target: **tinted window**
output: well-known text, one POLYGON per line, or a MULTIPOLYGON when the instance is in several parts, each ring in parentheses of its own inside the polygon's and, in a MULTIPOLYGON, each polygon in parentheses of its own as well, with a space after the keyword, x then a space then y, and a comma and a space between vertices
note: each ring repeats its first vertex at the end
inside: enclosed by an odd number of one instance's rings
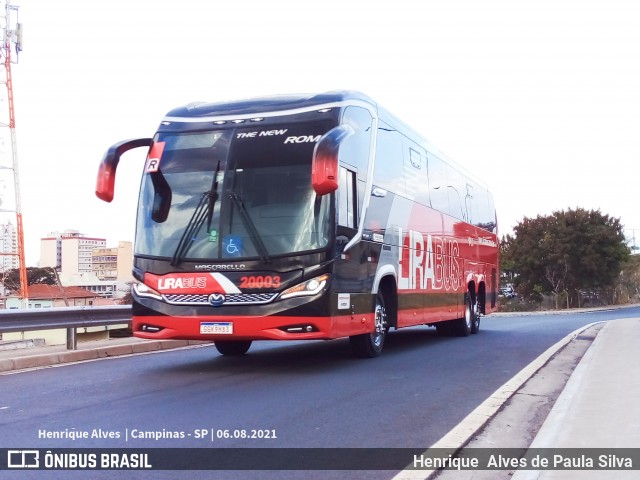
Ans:
POLYGON ((355 172, 349 170, 343 167, 340 167, 339 176, 339 185, 338 198, 339 202, 338 215, 338 225, 350 228, 356 228, 356 210, 355 206, 356 196, 356 189, 355 172))
POLYGON ((135 253, 154 256, 185 259, 249 258, 288 254, 318 249, 327 246, 332 233, 330 225, 330 194, 318 199, 311 186, 311 169, 312 153, 317 140, 333 126, 325 122, 313 123, 295 123, 276 127, 272 126, 222 130, 193 134, 160 134, 155 142, 165 142, 158 171, 145 171, 139 201, 135 253))
POLYGON ((365 108, 349 106, 345 111, 343 116, 342 123, 349 125, 354 129, 354 134, 344 140, 340 147, 339 159, 341 163, 348 165, 351 170, 355 171, 355 175, 357 179, 356 188, 357 199, 356 202, 357 213, 359 214, 363 204, 365 185, 367 180, 372 131, 372 118, 369 112, 365 108))
POLYGON ((407 195, 408 198, 427 206, 430 206, 428 186, 427 163, 426 152, 416 144, 405 139, 405 165, 404 172, 407 195))
POLYGON ((378 132, 374 176, 374 185, 399 195, 406 196, 406 192, 404 178, 402 174, 403 164, 402 138, 399 133, 381 122, 378 132))
POLYGON ((447 176, 447 188, 449 203, 449 215, 457 219, 466 220, 467 217, 465 204, 466 196, 466 181, 464 176, 450 166, 446 164, 447 176))
POLYGON ((348 107, 344 112, 342 123, 349 125, 354 129, 354 134, 343 141, 340 147, 340 161, 354 167, 357 171, 362 180, 366 180, 371 140, 372 126, 372 118, 368 111, 363 108, 357 107, 348 107))
POLYGON ((472 212, 471 223, 479 227, 494 233, 496 232, 496 223, 494 203, 491 195, 487 190, 477 185, 474 189, 472 212))
POLYGON ((445 213, 449 213, 449 197, 447 185, 447 177, 446 164, 436 156, 429 154, 428 157, 428 175, 431 206, 435 209, 445 213))

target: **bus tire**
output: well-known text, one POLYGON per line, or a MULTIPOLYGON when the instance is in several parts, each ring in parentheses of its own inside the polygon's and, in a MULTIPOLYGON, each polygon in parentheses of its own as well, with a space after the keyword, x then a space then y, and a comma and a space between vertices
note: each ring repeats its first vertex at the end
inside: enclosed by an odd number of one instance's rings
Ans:
POLYGON ((388 317, 387 315, 384 296, 380 290, 376 295, 374 311, 374 331, 370 333, 355 335, 350 337, 350 345, 353 352, 356 356, 363 358, 372 358, 378 356, 382 351, 387 333, 389 329, 388 317))
POLYGON ((230 356, 239 356, 245 354, 249 349, 253 341, 215 341, 214 344, 219 353, 223 355, 230 356))
POLYGON ((454 334, 461 337, 465 337, 470 335, 472 331, 472 327, 475 322, 475 309, 472 303, 470 295, 466 293, 465 297, 464 316, 454 321, 454 334))
POLYGON ((473 319, 471 327, 471 334, 476 334, 479 332, 480 326, 480 322, 481 316, 479 307, 479 303, 477 300, 473 306, 473 319))

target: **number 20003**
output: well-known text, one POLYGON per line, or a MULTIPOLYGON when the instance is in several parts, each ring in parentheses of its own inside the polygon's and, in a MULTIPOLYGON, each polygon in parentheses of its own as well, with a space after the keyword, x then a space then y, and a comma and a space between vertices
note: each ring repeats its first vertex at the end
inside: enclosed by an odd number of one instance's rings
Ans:
POLYGON ((264 288, 279 288, 281 285, 281 281, 280 276, 245 276, 241 277, 240 288, 259 289, 264 288))

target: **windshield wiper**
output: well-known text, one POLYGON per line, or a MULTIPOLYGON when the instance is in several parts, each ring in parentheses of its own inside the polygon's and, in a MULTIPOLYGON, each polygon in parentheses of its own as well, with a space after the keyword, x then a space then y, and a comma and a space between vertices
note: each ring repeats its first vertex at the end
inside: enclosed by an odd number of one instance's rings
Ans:
POLYGON ((217 179, 220 166, 220 162, 218 162, 210 190, 203 193, 181 237, 177 247, 173 255, 171 263, 172 266, 177 266, 187 254, 206 218, 207 221, 207 233, 210 230, 213 216, 214 207, 218 197, 217 189, 219 184, 217 179))
POLYGON ((218 161, 217 166, 215 172, 211 190, 208 193, 208 199, 207 222, 207 233, 210 233, 211 226, 214 210, 214 206, 218 198, 217 190, 218 188, 218 177, 220 166, 220 161, 218 161))
POLYGON ((265 264, 270 262, 269 254, 256 228, 254 223, 248 213, 239 195, 235 192, 230 192, 229 196, 233 201, 237 208, 244 226, 249 233, 252 240, 257 250, 260 257, 265 264))

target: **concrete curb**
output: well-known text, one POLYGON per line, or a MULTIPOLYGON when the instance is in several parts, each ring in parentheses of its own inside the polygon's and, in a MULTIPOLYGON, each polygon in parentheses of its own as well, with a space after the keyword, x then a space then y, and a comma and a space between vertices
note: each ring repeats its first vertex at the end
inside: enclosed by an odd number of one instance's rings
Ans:
POLYGON ((113 357, 135 354, 149 353, 149 352, 182 348, 204 344, 199 341, 175 340, 160 340, 158 341, 147 341, 131 343, 102 346, 95 348, 91 348, 68 351, 47 353, 35 355, 4 359, 0 359, 0 373, 51 366, 56 365, 113 357))
POLYGON ((490 314, 492 318, 497 317, 512 317, 527 316, 550 315, 556 315, 554 314, 564 315, 580 313, 596 312, 600 311, 615 310, 638 307, 640 304, 634 303, 636 304, 613 305, 598 307, 589 307, 554 310, 526 311, 503 312, 499 311, 490 314))

